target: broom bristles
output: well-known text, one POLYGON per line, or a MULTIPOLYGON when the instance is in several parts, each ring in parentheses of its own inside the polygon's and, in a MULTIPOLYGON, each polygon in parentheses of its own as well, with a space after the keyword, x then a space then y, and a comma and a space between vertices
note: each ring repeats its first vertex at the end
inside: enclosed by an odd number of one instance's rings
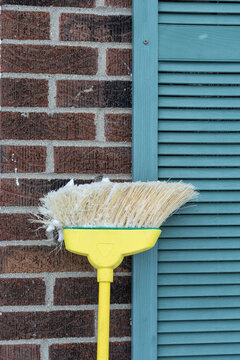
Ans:
POLYGON ((75 185, 71 182, 57 191, 53 191, 44 196, 40 201, 38 220, 47 230, 60 229, 67 227, 98 227, 135 228, 159 228, 166 219, 180 207, 197 195, 194 186, 180 182, 153 182, 113 183, 105 179, 104 181, 95 183, 80 185, 75 185))

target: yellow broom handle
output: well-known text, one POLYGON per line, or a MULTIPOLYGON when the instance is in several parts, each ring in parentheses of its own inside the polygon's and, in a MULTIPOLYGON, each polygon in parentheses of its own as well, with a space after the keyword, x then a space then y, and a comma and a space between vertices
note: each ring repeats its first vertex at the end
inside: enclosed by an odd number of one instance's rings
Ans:
POLYGON ((98 269, 99 294, 98 317, 98 329, 97 352, 97 360, 109 360, 109 334, 110 312, 110 285, 113 280, 113 269, 98 269))

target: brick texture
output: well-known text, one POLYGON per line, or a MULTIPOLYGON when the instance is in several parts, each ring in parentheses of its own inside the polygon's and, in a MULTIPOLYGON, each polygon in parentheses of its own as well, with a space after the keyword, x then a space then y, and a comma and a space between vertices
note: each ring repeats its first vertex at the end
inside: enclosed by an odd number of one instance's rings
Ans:
MULTIPOLYGON (((15 179, 0 179, 0 186, 1 190, 0 195, 0 206, 39 206, 39 198, 48 192, 56 190, 62 186, 64 186, 69 180, 65 180, 57 179, 53 180, 29 179, 18 179, 17 183, 15 179)), ((87 181, 75 181, 79 184, 89 182, 87 181)))
POLYGON ((38 45, 18 45, 4 44, 2 47, 2 72, 27 73, 39 73, 62 74, 69 74, 92 75, 96 74, 97 70, 97 59, 98 53, 97 49, 92 48, 80 47, 38 45))
POLYGON ((132 73, 132 53, 131 49, 108 49, 107 52, 107 64, 106 68, 108 76, 109 75, 118 75, 122 76, 127 75, 131 75, 132 73))
POLYGON ((0 241, 24 240, 37 240, 46 238, 45 232, 43 229, 39 229, 39 223, 34 223, 29 220, 33 220, 34 218, 32 214, 0 214, 0 225, 1 223, 0 232, 0 241))
POLYGON ((131 311, 127 309, 123 309, 125 310, 111 310, 110 313, 110 337, 120 337, 131 336, 131 327, 130 323, 131 319, 131 311))
POLYGON ((132 138, 132 118, 130 114, 106 114, 105 117, 105 136, 107 141, 120 142, 131 142, 132 138))
POLYGON ((35 339, 63 337, 90 337, 94 336, 94 312, 85 310, 86 311, 64 311, 42 312, 6 312, 1 314, 0 321, 0 340, 19 339, 30 339, 35 338, 35 339))
POLYGON ((105 5, 108 6, 119 8, 131 8, 132 6, 132 0, 105 0, 105 5))
POLYGON ((43 279, 0 279, 0 306, 5 306, 38 305, 44 305, 45 301, 45 284, 43 279))
POLYGON ((95 115, 90 113, 84 114, 59 113, 51 115, 44 113, 26 113, 28 114, 17 112, 2 112, 0 123, 1 128, 0 139, 13 139, 30 140, 34 139, 39 140, 45 139, 52 140, 95 140, 96 128, 94 121, 95 115))
MULTIPOLYGON (((82 343, 80 344, 55 344, 50 347, 50 360, 72 360, 81 359, 96 360, 96 351, 97 349, 96 344, 82 343)), ((130 342, 110 342, 109 349, 109 360, 131 360, 131 346, 130 342)))
POLYGON ((30 273, 53 272, 89 271, 93 271, 92 266, 88 262, 87 258, 83 256, 73 254, 64 250, 57 250, 56 247, 44 246, 16 246, 18 247, 10 246, 5 247, 0 247, 0 273, 23 273, 27 272, 30 273))
MULTIPOLYGON (((71 253, 59 245, 34 240, 47 240, 46 232, 33 221, 34 216, 30 212, 35 211, 41 197, 50 191, 58 190, 72 178, 77 177, 76 184, 90 183, 100 175, 106 175, 113 181, 121 181, 131 173, 131 116, 128 112, 132 105, 131 59, 132 20, 129 12, 124 14, 120 8, 130 8, 132 0, 102 0, 101 4, 95 0, 0 0, 1 5, 15 5, 4 7, 1 15, 2 33, 1 93, 0 136, 2 143, 0 154, 0 170, 2 174, 0 181, 0 273, 4 277, 0 277, 0 360, 54 360, 96 359, 96 323, 98 295, 98 285, 95 272, 86 257, 71 253), (71 342, 76 338, 80 339, 77 343, 68 343, 63 339, 68 337, 71 342), (49 308, 50 292, 53 292, 53 303, 49 308), (81 278, 71 274, 82 272, 81 278), (13 311, 5 306, 15 306, 13 311), (89 310, 88 305, 92 305, 95 309, 89 310), (98 5, 97 11, 90 11, 98 5)), ((115 271, 114 281, 111 286, 110 360, 131 360, 131 343, 125 339, 131 336, 130 316, 131 292, 131 257, 126 257, 115 271)))
POLYGON ((40 360, 40 345, 30 344, 23 344, 19 345, 0 345, 0 360, 40 360))
POLYGON ((60 40, 67 41, 86 41, 109 42, 124 42, 128 43, 131 42, 131 16, 104 16, 81 14, 62 14, 60 20, 60 40))
POLYGON ((61 80, 57 82, 57 106, 62 107, 98 107, 102 108, 107 107, 131 107, 131 82, 125 81, 95 81, 61 80))
POLYGON ((131 149, 127 147, 106 147, 102 148, 98 147, 56 147, 55 150, 55 173, 99 173, 103 174, 105 173, 109 174, 130 173, 131 171, 131 149))
POLYGON ((11 5, 40 6, 48 6, 67 7, 76 7, 91 8, 95 7, 95 0, 2 0, 2 5, 11 5))
POLYGON ((10 173, 37 172, 41 172, 45 171, 46 163, 46 148, 38 146, 6 146, 2 145, 0 148, 0 170, 2 173, 6 172, 10 173))
MULTIPOLYGON (((96 278, 84 278, 60 278, 56 279, 55 287, 54 292, 54 305, 76 305, 93 304, 97 304, 98 300, 98 284, 96 278)), ((114 303, 121 304, 130 303, 131 283, 131 279, 132 278, 128 277, 119 276, 114 278, 114 281, 111 285, 111 303, 114 304, 114 303)))
MULTIPOLYGON (((48 40, 50 37, 50 17, 49 13, 43 12, 31 12, 13 11, 3 10, 1 14, 1 18, 2 24, 1 26, 2 36, 3 39, 28 40, 48 40)), ((20 1, 15 1, 18 3, 20 1)))
POLYGON ((2 90, 1 104, 2 106, 23 107, 44 107, 48 106, 48 83, 46 80, 28 79, 20 79, 3 78, 1 81, 1 92, 2 90))

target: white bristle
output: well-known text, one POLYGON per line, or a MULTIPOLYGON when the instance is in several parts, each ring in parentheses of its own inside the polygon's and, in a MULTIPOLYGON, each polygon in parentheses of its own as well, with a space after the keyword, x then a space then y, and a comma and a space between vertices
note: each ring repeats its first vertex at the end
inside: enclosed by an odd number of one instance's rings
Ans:
MULTIPOLYGON (((159 228, 166 219, 181 206, 191 199, 196 197, 197 193, 192 185, 179 182, 152 182, 114 183, 105 179, 101 182, 81 185, 74 185, 73 181, 56 191, 50 192, 41 199, 41 204, 39 208, 39 212, 38 221, 42 223, 45 228, 61 230, 65 227, 117 227, 126 228, 130 227, 137 228, 159 228)), ((62 240, 62 234, 58 232, 59 236, 59 240, 62 240)))

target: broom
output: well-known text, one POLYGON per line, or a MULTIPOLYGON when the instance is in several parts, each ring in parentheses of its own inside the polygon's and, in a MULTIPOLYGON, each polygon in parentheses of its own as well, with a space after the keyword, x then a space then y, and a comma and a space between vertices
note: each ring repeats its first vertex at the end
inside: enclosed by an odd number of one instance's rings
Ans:
POLYGON ((41 204, 39 210, 38 221, 49 231, 57 230, 59 243, 64 240, 66 249, 77 254, 86 255, 90 263, 98 270, 99 294, 97 360, 108 360, 109 352, 109 324, 110 302, 110 284, 113 280, 113 271, 122 261, 124 256, 138 253, 147 250, 154 246, 161 232, 159 228, 166 219, 181 206, 197 195, 194 187, 190 184, 185 184, 181 182, 150 182, 116 183, 110 182, 107 178, 100 182, 81 185, 74 185, 73 180, 57 191, 52 191, 40 200, 41 204))

